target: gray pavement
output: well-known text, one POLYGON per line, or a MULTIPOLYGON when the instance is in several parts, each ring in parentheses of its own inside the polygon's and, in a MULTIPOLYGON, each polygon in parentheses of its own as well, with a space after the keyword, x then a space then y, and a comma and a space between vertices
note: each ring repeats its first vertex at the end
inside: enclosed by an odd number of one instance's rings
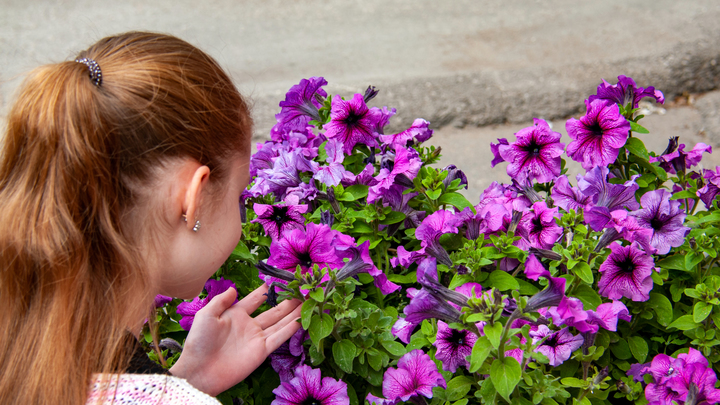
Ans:
MULTIPOLYGON (((652 85, 664 91, 669 101, 682 94, 699 94, 720 88, 720 0, 503 0, 295 0, 115 1, 0 0, 0 125, 24 73, 41 64, 71 59, 81 50, 103 36, 130 30, 149 30, 174 34, 208 51, 229 71, 242 92, 252 100, 256 140, 265 138, 286 90, 305 76, 325 76, 330 83, 328 92, 349 95, 373 84, 382 91, 373 103, 398 108, 389 130, 403 130, 417 117, 427 118, 438 131, 437 141, 443 144, 447 157, 470 167, 489 151, 488 140, 510 136, 537 116, 553 121, 557 130, 565 131, 563 118, 579 113, 587 96, 593 93, 601 78, 613 82, 620 73, 635 78, 640 86, 652 85)), ((720 146, 720 95, 709 93, 692 106, 666 110, 667 114, 647 117, 654 137, 674 127, 683 127, 689 137, 700 137, 715 146, 720 146)), ((478 180, 484 182, 503 169, 478 166, 478 180)))

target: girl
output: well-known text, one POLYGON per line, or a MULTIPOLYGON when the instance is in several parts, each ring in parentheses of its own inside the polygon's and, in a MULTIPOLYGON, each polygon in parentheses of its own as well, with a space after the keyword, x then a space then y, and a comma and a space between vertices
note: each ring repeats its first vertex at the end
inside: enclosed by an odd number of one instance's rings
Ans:
POLYGON ((205 282, 231 253, 242 233, 238 198, 249 182, 251 120, 247 106, 227 75, 212 58, 186 42, 167 35, 135 32, 102 39, 73 61, 40 67, 26 80, 9 115, 0 164, 0 376, 0 404, 32 404, 101 402, 114 400, 118 403, 206 403, 218 394, 245 378, 298 329, 299 302, 289 300, 253 319, 249 316, 263 301, 267 287, 260 288, 235 305, 235 289, 218 296, 197 315, 182 354, 168 376, 129 374, 137 336, 157 294, 189 299, 199 295, 205 282))

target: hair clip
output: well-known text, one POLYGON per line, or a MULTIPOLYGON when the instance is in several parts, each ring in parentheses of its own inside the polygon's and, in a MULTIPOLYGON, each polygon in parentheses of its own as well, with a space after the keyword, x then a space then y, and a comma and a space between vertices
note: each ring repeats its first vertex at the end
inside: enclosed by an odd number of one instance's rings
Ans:
POLYGON ((102 73, 99 64, 95 60, 87 58, 75 59, 75 62, 83 64, 87 66, 89 70, 89 75, 91 80, 95 85, 99 87, 102 82, 102 73))

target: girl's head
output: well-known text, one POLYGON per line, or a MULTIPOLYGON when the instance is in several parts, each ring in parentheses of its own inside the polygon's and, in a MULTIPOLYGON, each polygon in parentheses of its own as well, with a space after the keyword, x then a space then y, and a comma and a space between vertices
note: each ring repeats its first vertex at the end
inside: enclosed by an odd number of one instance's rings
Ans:
POLYGON ((75 402, 84 402, 87 379, 91 372, 120 370, 126 357, 123 342, 128 327, 144 317, 155 293, 192 298, 232 250, 240 234, 238 198, 247 181, 251 121, 246 104, 226 74, 211 57, 186 42, 168 35, 134 32, 103 39, 78 56, 96 61, 102 72, 102 83, 97 87, 90 78, 88 66, 72 61, 40 67, 28 77, 9 116, 0 163, 0 316, 0 402, 7 403, 23 398, 31 402, 56 401, 61 394, 75 402), (200 221, 198 232, 193 231, 196 221, 200 221))

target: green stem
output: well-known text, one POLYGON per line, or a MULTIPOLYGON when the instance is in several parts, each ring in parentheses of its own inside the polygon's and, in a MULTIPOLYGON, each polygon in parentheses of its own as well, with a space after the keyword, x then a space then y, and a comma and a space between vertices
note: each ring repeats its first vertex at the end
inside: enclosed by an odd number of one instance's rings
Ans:
POLYGON ((522 315, 521 311, 518 308, 511 314, 506 323, 501 334, 501 337, 498 348, 498 359, 502 362, 504 358, 505 346, 505 341, 507 340, 507 336, 511 327, 511 325, 515 319, 522 315))
POLYGON ((694 201, 693 206, 689 214, 689 215, 693 215, 696 210, 699 201, 699 197, 697 197, 692 201, 694 201))

